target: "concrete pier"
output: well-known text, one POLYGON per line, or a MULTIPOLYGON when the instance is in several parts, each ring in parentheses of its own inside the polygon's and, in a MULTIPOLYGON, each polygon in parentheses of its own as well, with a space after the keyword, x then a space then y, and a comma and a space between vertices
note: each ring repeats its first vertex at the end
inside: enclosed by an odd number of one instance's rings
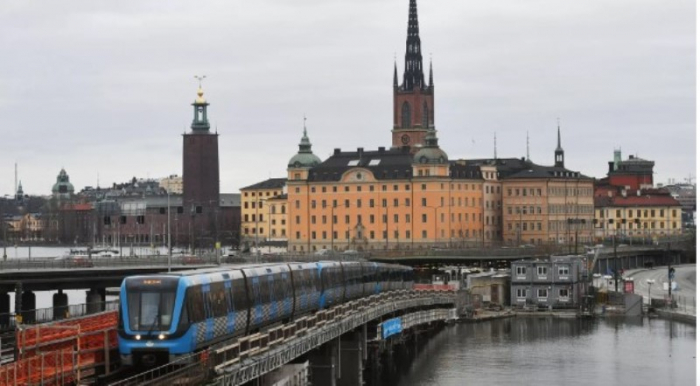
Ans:
POLYGON ((311 376, 311 385, 316 386, 337 386, 337 380, 340 376, 339 357, 339 351, 340 345, 338 339, 333 339, 320 347, 309 354, 309 365, 311 376))
POLYGON ((366 339, 363 339, 363 335, 360 330, 355 332, 351 332, 341 336, 340 347, 340 367, 342 370, 340 378, 337 383, 340 386, 354 386, 363 384, 363 346, 366 346, 366 339))
POLYGON ((106 298, 106 292, 105 288, 99 288, 97 289, 92 289, 86 292, 86 305, 88 314, 104 311, 106 298))
POLYGON ((69 317, 68 312, 68 296, 62 290, 58 290, 58 292, 53 295, 53 302, 52 304, 54 309, 53 312, 53 320, 61 320, 69 317))
POLYGON ((31 324, 35 323, 36 319, 36 294, 32 291, 23 291, 21 295, 21 308, 22 322, 31 324))

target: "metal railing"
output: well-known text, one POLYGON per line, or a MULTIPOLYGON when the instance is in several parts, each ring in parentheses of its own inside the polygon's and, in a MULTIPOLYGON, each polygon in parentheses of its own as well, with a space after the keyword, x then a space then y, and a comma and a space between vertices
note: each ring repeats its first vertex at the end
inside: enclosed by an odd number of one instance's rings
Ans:
MULTIPOLYGON (((236 358, 229 356, 226 350, 227 345, 237 342, 238 338, 215 345, 202 352, 182 357, 171 363, 111 384, 113 386, 142 385, 172 385, 176 381, 191 384, 201 384, 213 376, 218 378, 214 380, 214 384, 239 385, 254 379, 285 364, 311 350, 361 325, 385 315, 404 309, 418 307, 454 305, 455 297, 453 293, 442 292, 420 291, 412 296, 386 296, 366 309, 318 327, 305 334, 280 345, 271 347, 269 351, 247 358, 240 362, 236 358), (234 364, 225 365, 233 359, 234 364), (214 368, 220 369, 218 375, 214 368)), ((403 291, 397 291, 397 295, 403 291)))

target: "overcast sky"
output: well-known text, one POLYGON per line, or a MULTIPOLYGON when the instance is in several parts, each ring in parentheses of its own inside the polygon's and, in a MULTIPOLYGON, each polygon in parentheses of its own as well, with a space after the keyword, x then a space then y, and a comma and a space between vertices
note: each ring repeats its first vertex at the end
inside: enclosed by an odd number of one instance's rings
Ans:
MULTIPOLYGON (((204 86, 212 129, 218 126, 222 192, 238 192, 240 188, 267 178, 286 176, 287 160, 297 152, 305 113, 314 153, 325 160, 337 146, 345 150, 391 146, 393 58, 395 54, 402 74, 409 0, 115 1, 3 1, 0 22, 0 195, 13 193, 15 161, 26 194, 48 195, 60 169, 64 166, 77 190, 100 181, 102 187, 137 177, 159 177, 182 173, 182 134, 191 123, 196 87, 195 74, 207 74, 204 86)), ((531 160, 541 164, 553 165, 557 121, 560 117, 567 167, 598 178, 604 177, 615 148, 621 146, 624 159, 630 154, 655 161, 655 182, 695 177, 696 155, 696 12, 694 0, 418 0, 419 25, 426 70, 432 53, 435 79, 435 120, 441 146, 451 159, 493 157, 493 135, 498 135, 498 157, 525 157, 526 136, 529 131, 531 160)))

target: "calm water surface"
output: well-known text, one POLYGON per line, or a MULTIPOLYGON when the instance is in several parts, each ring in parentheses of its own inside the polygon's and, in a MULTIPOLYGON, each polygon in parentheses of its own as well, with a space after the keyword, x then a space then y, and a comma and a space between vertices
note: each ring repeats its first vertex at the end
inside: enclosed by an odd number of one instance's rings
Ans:
POLYGON ((398 366, 400 374, 393 375, 394 385, 446 386, 479 385, 565 385, 569 386, 614 385, 696 385, 696 326, 657 319, 611 320, 582 321, 573 319, 535 318, 521 317, 474 324, 463 324, 447 327, 422 347, 410 365, 398 366))

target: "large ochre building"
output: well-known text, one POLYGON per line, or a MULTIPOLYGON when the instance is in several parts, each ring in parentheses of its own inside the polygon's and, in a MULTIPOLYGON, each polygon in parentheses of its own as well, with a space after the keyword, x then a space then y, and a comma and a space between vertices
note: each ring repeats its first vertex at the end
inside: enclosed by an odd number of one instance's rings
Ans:
MULTIPOLYGON (((434 113, 434 84, 432 63, 427 83, 423 70, 416 1, 410 0, 404 72, 400 85, 397 68, 394 64, 392 147, 369 150, 361 148, 351 151, 334 150, 332 155, 323 162, 313 154, 306 127, 298 151, 288 162, 286 235, 290 252, 308 252, 322 249, 337 250, 417 249, 423 248, 537 244, 572 244, 592 241, 594 209, 593 200, 594 180, 564 167, 564 154, 559 130, 553 166, 538 165, 524 158, 460 159, 451 160, 439 146, 434 113)), ((256 232, 270 235, 258 223, 256 232)))

